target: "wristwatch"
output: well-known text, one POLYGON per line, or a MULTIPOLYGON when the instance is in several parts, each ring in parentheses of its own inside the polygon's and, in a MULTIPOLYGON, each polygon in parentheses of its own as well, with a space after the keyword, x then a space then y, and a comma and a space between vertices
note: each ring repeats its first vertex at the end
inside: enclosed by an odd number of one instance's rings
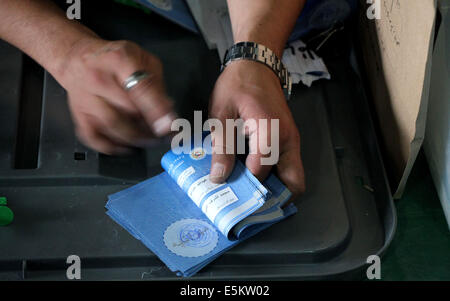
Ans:
POLYGON ((291 77, 289 73, 282 62, 274 53, 274 52, 265 46, 254 42, 239 42, 228 49, 225 54, 221 70, 222 70, 229 64, 233 61, 240 60, 250 60, 262 63, 272 69, 279 78, 283 90, 288 101, 291 95, 292 85, 291 77))

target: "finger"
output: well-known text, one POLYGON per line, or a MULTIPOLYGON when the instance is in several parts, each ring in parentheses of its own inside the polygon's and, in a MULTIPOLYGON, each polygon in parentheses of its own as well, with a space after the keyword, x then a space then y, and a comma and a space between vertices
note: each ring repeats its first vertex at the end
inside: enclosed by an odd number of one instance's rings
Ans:
MULTIPOLYGON (((234 167, 235 160, 235 156, 234 141, 230 141, 234 138, 234 133, 226 133, 226 127, 222 126, 222 129, 217 129, 217 128, 212 131, 212 154, 211 167, 210 180, 214 183, 223 183, 228 178, 232 171, 234 167)), ((225 125, 225 118, 221 118, 223 119, 219 119, 222 125, 225 125)))
POLYGON ((82 114, 78 114, 76 119, 75 117, 74 119, 77 125, 76 129, 76 133, 79 140, 85 145, 101 153, 110 155, 121 154, 126 154, 131 152, 131 149, 124 146, 118 144, 114 142, 105 136, 101 134, 96 125, 94 121, 87 115, 82 114))
POLYGON ((303 164, 300 155, 300 147, 295 147, 281 153, 279 162, 277 165, 277 173, 282 181, 292 193, 294 197, 303 194, 305 191, 305 178, 303 164))
POLYGON ((142 80, 136 85, 126 92, 131 101, 144 118, 155 135, 160 137, 169 134, 172 122, 176 117, 173 111, 173 102, 167 97, 163 80, 162 69, 162 65, 159 60, 141 49, 136 45, 132 43, 125 43, 123 47, 116 47, 103 56, 110 62, 115 62, 109 65, 110 70, 114 73, 117 80, 121 85, 133 74, 138 71, 146 71, 149 75, 147 78, 142 80))
POLYGON ((261 159, 265 157, 264 155, 258 154, 249 154, 246 159, 245 164, 247 168, 258 180, 262 182, 266 179, 270 172, 272 168, 272 165, 267 165, 261 164, 261 159))
MULTIPOLYGON (((267 177, 270 172, 272 165, 264 164, 262 159, 271 155, 266 150, 262 150, 260 146, 260 139, 266 140, 265 143, 270 140, 271 132, 270 134, 270 129, 265 129, 263 134, 259 132, 264 129, 257 129, 255 130, 249 129, 249 153, 247 156, 245 164, 248 169, 258 180, 263 181, 267 177)), ((268 145, 267 143, 263 145, 268 145)))
POLYGON ((114 107, 110 105, 103 99, 99 97, 95 97, 91 102, 90 110, 87 114, 96 120, 99 129, 102 134, 118 144, 141 147, 150 142, 151 138, 151 133, 145 130, 146 128, 139 126, 139 121, 133 119, 125 113, 119 111, 114 107))
POLYGON ((103 73, 103 72, 95 75, 89 91, 93 94, 101 97, 109 103, 120 110, 128 114, 133 115, 137 115, 139 112, 139 110, 131 99, 127 92, 123 88, 122 86, 115 77, 108 73, 103 73))
POLYGON ((167 96, 164 91, 163 86, 162 79, 155 76, 153 78, 150 74, 150 77, 140 82, 128 92, 133 102, 137 107, 155 136, 161 137, 171 132, 171 124, 176 119, 176 115, 173 111, 173 103, 167 96))

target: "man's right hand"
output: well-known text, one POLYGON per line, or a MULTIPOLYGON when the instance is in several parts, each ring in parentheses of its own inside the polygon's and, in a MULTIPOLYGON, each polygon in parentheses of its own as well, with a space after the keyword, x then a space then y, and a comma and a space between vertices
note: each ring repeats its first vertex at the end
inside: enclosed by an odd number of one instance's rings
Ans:
POLYGON ((79 41, 73 46, 55 76, 58 82, 67 90, 70 108, 75 125, 77 135, 84 144, 100 152, 108 154, 121 154, 129 152, 132 147, 142 147, 147 145, 156 137, 160 137, 170 132, 171 123, 175 118, 172 108, 172 103, 167 96, 164 87, 162 71, 162 65, 158 58, 147 52, 134 43, 126 41, 107 41, 97 38, 87 38, 79 41), (122 85, 126 79, 136 71, 146 71, 151 75, 127 92, 122 85))

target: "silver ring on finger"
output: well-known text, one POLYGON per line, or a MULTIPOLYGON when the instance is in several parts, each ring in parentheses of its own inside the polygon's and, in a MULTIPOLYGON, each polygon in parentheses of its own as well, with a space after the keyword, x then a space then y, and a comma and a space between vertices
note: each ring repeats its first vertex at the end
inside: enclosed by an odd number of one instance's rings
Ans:
POLYGON ((124 81, 123 86, 126 91, 128 91, 130 90, 137 85, 142 81, 150 77, 150 75, 148 72, 144 71, 140 70, 142 71, 137 71, 135 72, 124 81))

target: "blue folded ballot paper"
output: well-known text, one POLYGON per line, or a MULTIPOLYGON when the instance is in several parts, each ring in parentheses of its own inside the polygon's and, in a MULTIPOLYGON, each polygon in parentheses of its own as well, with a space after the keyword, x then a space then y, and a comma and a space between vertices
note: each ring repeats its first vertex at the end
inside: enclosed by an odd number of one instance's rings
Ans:
POLYGON ((226 183, 214 184, 209 179, 211 159, 210 148, 192 147, 190 153, 182 153, 172 150, 164 155, 161 162, 165 172, 120 192, 110 195, 106 206, 108 215, 143 243, 167 265, 170 270, 181 276, 188 277, 193 275, 223 253, 248 238, 279 221, 297 212, 296 207, 292 204, 281 208, 291 196, 290 192, 274 175, 270 175, 263 183, 259 182, 241 162, 237 160, 233 171, 226 183))

